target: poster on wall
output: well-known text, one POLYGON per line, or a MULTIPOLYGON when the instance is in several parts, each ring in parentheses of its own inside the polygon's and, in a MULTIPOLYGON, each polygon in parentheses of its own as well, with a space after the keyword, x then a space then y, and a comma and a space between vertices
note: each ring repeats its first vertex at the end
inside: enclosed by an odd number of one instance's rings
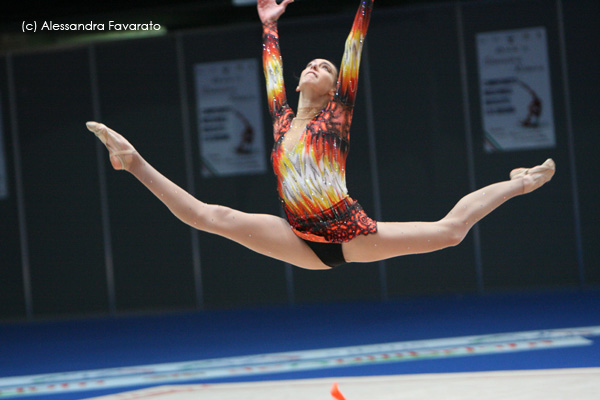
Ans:
POLYGON ((2 105, 0 102, 0 200, 8 197, 8 180, 6 164, 6 159, 4 147, 4 139, 2 111, 2 105))
POLYGON ((546 30, 543 26, 534 28, 480 33, 476 35, 478 58, 479 83, 483 130, 485 135, 484 146, 486 153, 551 148, 556 145, 547 46, 546 30))
POLYGON ((264 174, 267 169, 264 145, 264 137, 259 78, 259 67, 256 58, 196 64, 194 69, 196 92, 200 151, 202 162, 202 173, 204 177, 220 177, 250 174, 264 174))

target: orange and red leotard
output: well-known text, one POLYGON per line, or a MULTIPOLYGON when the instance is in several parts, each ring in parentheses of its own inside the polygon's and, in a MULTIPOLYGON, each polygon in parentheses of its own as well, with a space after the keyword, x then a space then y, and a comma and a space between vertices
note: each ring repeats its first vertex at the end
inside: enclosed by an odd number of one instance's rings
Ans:
POLYGON ((346 43, 335 94, 323 110, 310 121, 292 151, 285 151, 282 144, 284 136, 290 128, 294 113, 287 102, 283 79, 282 66, 276 22, 263 24, 263 64, 267 87, 269 108, 273 121, 275 143, 272 152, 273 169, 278 179, 278 192, 289 223, 296 234, 303 239, 314 242, 333 243, 346 242, 361 234, 377 232, 377 223, 368 217, 360 205, 347 194, 345 168, 349 145, 349 133, 355 99, 362 46, 367 30, 374 0, 362 0, 346 43))

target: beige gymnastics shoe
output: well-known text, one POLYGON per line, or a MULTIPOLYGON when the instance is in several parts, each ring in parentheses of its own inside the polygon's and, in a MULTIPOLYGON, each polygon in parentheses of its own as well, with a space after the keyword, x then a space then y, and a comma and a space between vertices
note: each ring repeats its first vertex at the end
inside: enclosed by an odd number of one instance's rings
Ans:
POLYGON ((554 161, 549 158, 543 164, 528 169, 526 168, 518 168, 511 171, 510 176, 511 180, 522 178, 523 182, 524 193, 529 193, 537 189, 552 179, 556 169, 554 161))
POLYGON ((130 165, 132 158, 131 156, 136 153, 135 148, 122 136, 113 130, 103 124, 92 121, 90 121, 85 124, 89 130, 94 133, 107 148, 109 152, 110 161, 114 169, 119 170, 127 170, 130 165))

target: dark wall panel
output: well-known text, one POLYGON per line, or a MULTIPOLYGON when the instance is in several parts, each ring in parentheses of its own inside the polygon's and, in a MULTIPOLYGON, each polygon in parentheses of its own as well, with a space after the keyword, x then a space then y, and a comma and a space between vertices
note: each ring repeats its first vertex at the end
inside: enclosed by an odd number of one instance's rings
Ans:
MULTIPOLYGON (((436 221, 444 217, 457 201, 469 191, 464 119, 455 11, 451 5, 442 7, 381 13, 373 18, 369 45, 373 86, 373 100, 375 115, 379 180, 381 184, 383 221, 436 221)), ((390 295, 474 291, 477 284, 472 239, 470 235, 460 246, 430 254, 397 258, 386 262, 390 295)))
MULTIPOLYGON (((201 232, 196 236, 129 173, 112 171, 104 147, 101 171, 106 174, 110 231, 103 232, 102 192, 96 155, 98 140, 85 129, 85 121, 96 118, 123 133, 149 162, 184 189, 192 172, 195 194, 203 201, 249 212, 282 215, 269 158, 273 141, 261 62, 261 30, 258 22, 219 29, 188 32, 162 37, 102 43, 76 48, 20 53, 0 58, 0 108, 10 195, 0 203, 0 319, 27 316, 23 260, 30 268, 33 316, 110 312, 113 286, 117 312, 153 309, 246 307, 254 305, 355 300, 412 295, 595 285, 600 283, 600 250, 598 221, 598 170, 595 166, 599 124, 597 92, 600 57, 594 50, 600 42, 596 21, 600 5, 595 0, 494 0, 379 9, 376 3, 364 51, 347 168, 348 189, 372 218, 380 208, 383 221, 433 221, 441 219, 470 188, 468 126, 472 132, 476 188, 507 178, 511 168, 536 165, 551 156, 558 164, 554 180, 536 193, 511 200, 479 224, 480 248, 471 232, 460 246, 429 254, 396 258, 381 264, 353 264, 330 271, 305 271, 257 254, 229 240, 201 232), (539 26, 546 28, 557 145, 554 149, 489 153, 484 152, 475 36, 479 33, 539 26), (258 65, 264 129, 266 173, 222 178, 202 177, 193 66, 199 63, 253 58, 258 65), (26 230, 26 247, 21 246, 12 122, 18 128, 26 230), (16 109, 11 109, 7 57, 12 57, 16 109), (369 144, 370 105, 374 117, 375 160, 369 144), (574 203, 571 149, 576 166, 579 203, 574 203), (567 72, 562 67, 561 16, 564 20, 567 72), (464 31, 466 86, 461 73, 461 27, 464 31), (104 234, 109 234, 111 249, 106 260, 104 234), (570 94, 572 137, 570 131, 566 94, 570 94), (200 249, 200 264, 194 266, 193 247, 200 249), (375 161, 379 187, 375 188, 371 163, 375 161), (191 152, 193 171, 188 171, 185 156, 191 152), (106 272, 112 260, 115 280, 106 272), (482 270, 477 263, 477 250, 481 251, 482 270), (192 148, 185 148, 188 132, 192 148), (465 106, 471 119, 465 122, 465 106), (582 241, 578 247, 578 225, 582 241)), ((323 57, 339 64, 354 14, 350 7, 344 14, 310 19, 282 19, 279 29, 289 103, 297 107, 296 79, 309 60, 323 57)))
POLYGON ((8 194, 4 199, 0 199, 0 282, 2 282, 2 290, 0 290, 0 318, 20 317, 26 313, 25 297, 23 279, 23 272, 21 254, 20 231, 18 217, 18 209, 14 163, 14 146, 12 138, 7 73, 7 59, 3 56, 0 60, 0 128, 2 132, 2 146, 4 150, 5 164, 8 194))
MULTIPOLYGON (((272 142, 272 130, 265 95, 262 109, 264 132, 257 132, 258 135, 264 135, 265 155, 267 169, 265 173, 226 177, 203 177, 201 173, 198 117, 196 112, 198 104, 195 88, 194 69, 195 64, 218 61, 248 59, 255 59, 258 64, 257 76, 260 93, 264 95, 264 81, 262 73, 261 48, 261 32, 260 27, 255 26, 236 29, 218 30, 187 35, 183 38, 186 66, 187 93, 190 107, 192 137, 197 194, 202 201, 213 204, 218 204, 245 212, 273 214, 278 215, 279 207, 276 191, 275 179, 268 159, 272 142)), ((204 284, 204 299, 207 307, 236 307, 263 304, 281 304, 286 302, 288 298, 286 282, 285 264, 253 252, 236 243, 223 238, 201 233, 199 241, 202 254, 202 277, 204 284)))
POLYGON ((14 56, 14 79, 16 88, 17 113, 21 152, 23 181, 33 297, 33 310, 36 315, 50 314, 106 311, 107 305, 105 271, 95 151, 95 143, 88 138, 84 123, 91 113, 90 80, 87 49, 78 49, 14 56))
POLYGON ((470 93, 477 185, 482 186, 503 179, 507 179, 511 169, 522 166, 529 167, 540 163, 551 156, 557 163, 557 172, 552 182, 535 193, 514 199, 491 215, 481 225, 485 289, 504 289, 508 288, 566 286, 578 284, 573 206, 571 193, 568 142, 556 7, 554 2, 536 0, 532 1, 518 1, 492 2, 484 4, 469 3, 464 6, 465 36, 470 93), (483 149, 483 135, 475 43, 475 35, 480 32, 526 28, 542 26, 546 28, 556 141, 556 147, 552 149, 487 153, 483 149))
POLYGON ((600 32, 597 21, 600 16, 600 2, 592 0, 563 1, 567 58, 568 62, 569 81, 578 188, 580 202, 581 222, 583 242, 583 259, 585 267, 584 277, 587 284, 600 284, 600 227, 598 223, 600 219, 600 193, 598 186, 600 179, 600 168, 597 167, 598 151, 600 147, 600 114, 596 111, 600 109, 600 97, 597 92, 600 87, 600 54, 597 50, 600 46, 600 32))
MULTIPOLYGON (((185 189, 185 163, 175 40, 171 38, 157 38, 149 40, 129 41, 97 45, 96 53, 101 120, 125 136, 147 160, 166 176, 185 189)), ((196 303, 189 227, 182 223, 140 183, 127 173, 113 171, 106 156, 106 167, 113 254, 117 310, 194 307, 196 303)))

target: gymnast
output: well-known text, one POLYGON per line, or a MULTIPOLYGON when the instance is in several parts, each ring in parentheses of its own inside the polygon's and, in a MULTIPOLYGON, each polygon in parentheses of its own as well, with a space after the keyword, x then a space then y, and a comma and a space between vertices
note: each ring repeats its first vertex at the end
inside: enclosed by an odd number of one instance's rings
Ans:
POLYGON ((257 9, 263 28, 263 63, 267 87, 269 108, 273 121, 275 143, 272 152, 273 169, 278 179, 278 193, 287 218, 264 214, 250 214, 219 205, 207 204, 193 197, 154 169, 124 137, 101 123, 88 122, 87 127, 106 145, 113 168, 130 172, 170 209, 177 218, 194 228, 230 239, 258 253, 307 269, 329 269, 350 262, 368 263, 404 255, 432 252, 459 244, 475 223, 511 198, 534 191, 550 180, 555 172, 554 162, 550 159, 532 168, 517 168, 510 173, 510 179, 489 185, 463 197, 445 217, 436 222, 377 222, 368 217, 357 201, 348 196, 345 177, 345 164, 349 146, 349 131, 352 117, 362 46, 369 22, 373 0, 362 0, 346 43, 339 72, 329 60, 313 59, 302 71, 296 91, 300 93, 296 115, 287 102, 283 79, 277 27, 278 20, 292 0, 284 0, 279 4, 274 0, 258 0, 257 9))

